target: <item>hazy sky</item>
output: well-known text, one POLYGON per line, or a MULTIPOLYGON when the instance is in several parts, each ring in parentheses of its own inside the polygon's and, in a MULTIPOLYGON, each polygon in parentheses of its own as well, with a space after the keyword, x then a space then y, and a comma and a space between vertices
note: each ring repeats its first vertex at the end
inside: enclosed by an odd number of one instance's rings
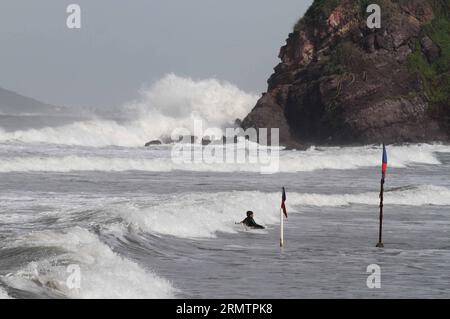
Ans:
POLYGON ((116 106, 137 97, 140 88, 151 83, 167 73, 202 79, 211 77, 232 82, 242 89, 250 92, 259 93, 266 89, 266 81, 278 61, 278 51, 297 20, 306 10, 312 1, 290 0, 137 0, 130 1, 116 0, 1 0, 0 5, 0 86, 47 102, 60 105, 101 107, 116 106), (82 11, 82 29, 71 30, 66 27, 66 7, 72 3, 80 4, 82 11))

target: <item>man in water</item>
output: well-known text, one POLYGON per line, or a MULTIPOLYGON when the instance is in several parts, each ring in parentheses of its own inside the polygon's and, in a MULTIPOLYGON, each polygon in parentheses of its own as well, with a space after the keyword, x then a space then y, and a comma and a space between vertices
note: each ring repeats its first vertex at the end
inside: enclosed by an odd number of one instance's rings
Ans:
POLYGON ((244 219, 241 223, 250 228, 257 229, 264 229, 265 227, 258 224, 257 224, 253 218, 253 214, 254 215, 252 211, 247 211, 247 218, 244 219))

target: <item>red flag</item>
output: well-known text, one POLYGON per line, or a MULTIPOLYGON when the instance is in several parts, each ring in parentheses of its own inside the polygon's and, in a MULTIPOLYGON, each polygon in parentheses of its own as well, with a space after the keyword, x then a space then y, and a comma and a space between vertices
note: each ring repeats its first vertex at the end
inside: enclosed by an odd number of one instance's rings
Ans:
POLYGON ((286 194, 284 186, 282 189, 282 198, 281 209, 282 209, 284 214, 286 218, 288 217, 286 208, 285 204, 286 198, 286 194))
POLYGON ((387 153, 385 145, 383 143, 383 148, 382 165, 382 176, 383 180, 385 179, 387 168, 388 161, 387 157, 387 153))

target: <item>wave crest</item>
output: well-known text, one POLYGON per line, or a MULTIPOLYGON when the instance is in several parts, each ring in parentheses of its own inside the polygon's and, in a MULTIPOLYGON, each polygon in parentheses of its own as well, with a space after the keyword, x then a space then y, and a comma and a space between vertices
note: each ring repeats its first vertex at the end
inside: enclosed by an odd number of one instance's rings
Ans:
MULTIPOLYGON (((242 225, 234 225, 244 218, 246 208, 255 212, 258 222, 267 225, 276 225, 279 221, 279 212, 280 194, 255 191, 243 192, 234 191, 217 193, 194 193, 169 196, 165 195, 154 198, 151 203, 146 206, 129 204, 114 210, 115 213, 129 223, 147 232, 186 238, 216 237, 217 232, 233 233, 242 229, 242 225)), ((379 205, 378 192, 371 192, 356 194, 314 194, 289 192, 287 206, 289 213, 300 213, 305 206, 318 207, 335 207, 355 205, 379 205)), ((389 205, 424 206, 428 205, 445 206, 450 206, 450 188, 430 185, 421 185, 423 186, 387 191, 385 197, 385 203, 389 205)))
POLYGON ((122 109, 118 110, 116 116, 125 120, 111 120, 96 118, 87 121, 77 122, 64 126, 6 132, 0 129, 0 142, 6 142, 17 141, 27 143, 47 143, 67 145, 92 146, 115 146, 134 147, 143 146, 147 141, 170 135, 175 128, 185 128, 193 132, 193 119, 202 120, 205 127, 223 128, 232 126, 235 119, 244 117, 256 103, 257 96, 245 92, 230 83, 211 79, 196 81, 192 79, 169 74, 164 77, 146 89, 141 90, 139 100, 126 104, 122 109))
POLYGON ((63 233, 48 231, 34 233, 13 243, 13 247, 44 247, 62 249, 65 253, 45 259, 29 263, 26 267, 14 273, 2 277, 2 281, 15 288, 33 292, 38 294, 43 290, 49 290, 56 294, 72 298, 169 298, 173 297, 174 290, 168 282, 149 271, 143 269, 137 264, 116 254, 105 244, 100 241, 95 235, 80 227, 75 227, 63 233), (69 289, 66 283, 67 275, 67 262, 79 265, 81 272, 81 288, 69 289))
MULTIPOLYGON (((187 171, 236 172, 261 172, 261 163, 214 163, 210 164, 201 162, 197 163, 190 162, 182 163, 172 160, 170 156, 170 147, 165 146, 163 149, 150 151, 146 150, 116 150, 112 151, 100 150, 93 152, 86 152, 83 156, 81 151, 68 149, 59 150, 55 155, 50 157, 46 154, 39 156, 17 156, 0 158, 0 172, 59 172, 82 171, 104 171, 113 172, 136 171, 163 172, 180 170, 187 171), (73 155, 61 156, 68 153, 76 153, 73 155)), ((380 147, 365 146, 364 147, 323 148, 319 149, 313 148, 306 151, 280 151, 279 164, 279 172, 285 173, 306 172, 326 169, 343 170, 380 166, 380 147)), ((441 152, 450 152, 450 147, 443 145, 410 145, 408 146, 393 146, 389 148, 389 168, 402 168, 415 164, 437 165, 441 164, 435 154, 441 152)), ((23 151, 22 147, 17 149, 9 147, 1 151, 7 154, 12 154, 23 151)), ((279 159, 274 157, 273 162, 279 159)))

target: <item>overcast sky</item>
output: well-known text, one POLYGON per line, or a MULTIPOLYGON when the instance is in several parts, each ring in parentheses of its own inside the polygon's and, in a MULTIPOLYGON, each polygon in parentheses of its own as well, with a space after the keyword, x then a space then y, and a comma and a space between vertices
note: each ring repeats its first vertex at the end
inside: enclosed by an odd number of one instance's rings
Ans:
POLYGON ((0 5, 0 86, 50 103, 71 106, 102 107, 117 106, 137 97, 139 88, 152 83, 168 72, 200 79, 213 77, 232 82, 245 91, 259 93, 266 89, 266 82, 278 60, 278 51, 297 20, 306 10, 313 0, 135 0, 131 1, 115 0, 38 0, 1 0, 0 5), (71 30, 66 27, 66 7, 72 3, 80 4, 82 11, 82 29, 71 30))

